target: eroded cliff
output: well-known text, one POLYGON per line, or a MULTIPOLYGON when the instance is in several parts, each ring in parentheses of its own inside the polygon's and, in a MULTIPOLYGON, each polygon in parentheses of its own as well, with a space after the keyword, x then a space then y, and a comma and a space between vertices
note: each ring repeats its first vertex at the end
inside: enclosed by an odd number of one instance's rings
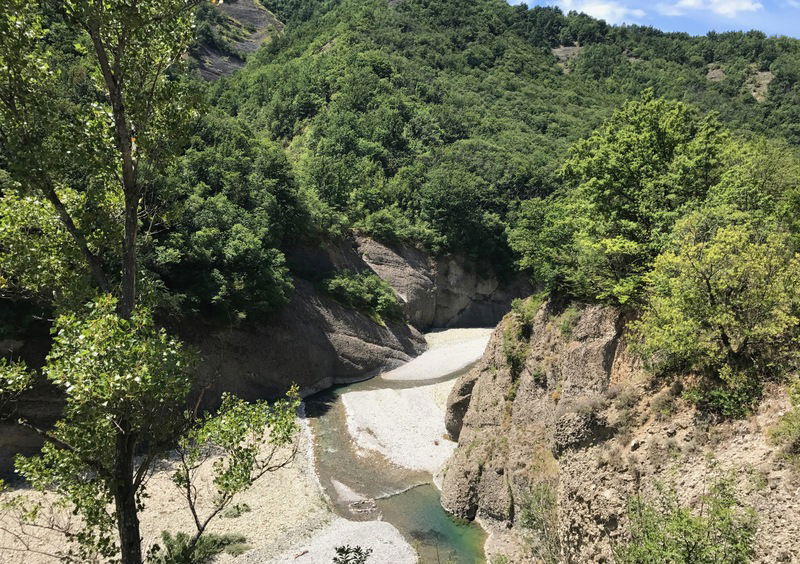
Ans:
POLYGON ((630 352, 625 315, 616 309, 597 306, 566 307, 550 302, 527 313, 510 313, 497 328, 479 365, 459 379, 448 400, 447 428, 459 445, 444 474, 442 502, 447 510, 466 519, 480 518, 494 533, 486 548, 490 555, 504 555, 512 562, 594 562, 613 561, 614 548, 626 537, 627 501, 634 495, 647 495, 659 483, 673 485, 683 504, 696 505, 705 492, 712 474, 732 472, 739 496, 758 513, 757 560, 763 562, 793 561, 800 552, 800 505, 797 474, 768 439, 768 431, 789 406, 783 390, 771 389, 756 414, 746 420, 714 423, 683 402, 677 386, 653 380, 630 352))

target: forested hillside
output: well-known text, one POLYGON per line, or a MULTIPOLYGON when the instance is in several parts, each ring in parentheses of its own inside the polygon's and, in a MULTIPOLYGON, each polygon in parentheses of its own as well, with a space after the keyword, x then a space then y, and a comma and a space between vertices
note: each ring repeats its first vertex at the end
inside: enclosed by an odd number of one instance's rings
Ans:
POLYGON ((797 40, 768 39, 759 33, 715 35, 702 39, 637 27, 616 28, 579 14, 564 16, 558 9, 510 7, 501 2, 375 2, 329 2, 312 16, 282 3, 269 6, 291 22, 285 33, 254 58, 244 72, 217 85, 213 94, 216 106, 242 118, 256 130, 287 145, 300 190, 320 197, 323 206, 315 211, 316 223, 329 231, 353 225, 379 237, 412 239, 437 248, 461 248, 499 263, 512 262, 504 234, 519 201, 549 194, 562 183, 560 168, 572 143, 588 134, 625 101, 652 87, 655 96, 682 100, 698 106, 702 112, 716 111, 730 128, 760 132, 797 142, 797 40), (761 72, 770 70, 775 77, 762 104, 753 97, 750 86, 761 72), (552 50, 562 45, 579 46, 568 61, 559 60, 552 50), (722 70, 724 80, 706 78, 712 68, 722 70))
MULTIPOLYGON (((384 241, 408 241, 436 252, 463 251, 507 272, 529 263, 508 245, 508 231, 526 220, 520 203, 550 195, 566 182, 562 168, 572 144, 586 136, 623 103, 652 88, 652 96, 680 100, 696 107, 698 114, 717 113, 721 124, 740 135, 760 134, 793 145, 799 143, 800 42, 787 38, 767 38, 760 32, 714 34, 700 38, 639 27, 614 27, 581 14, 564 14, 554 8, 510 6, 499 0, 481 0, 476 2, 347 0, 339 2, 266 2, 266 7, 287 24, 234 75, 205 86, 199 79, 173 77, 176 87, 193 93, 196 113, 178 159, 148 173, 148 235, 142 243, 151 291, 162 309, 236 318, 268 313, 287 301, 291 285, 283 254, 287 241, 337 237, 354 228, 384 241)), ((80 104, 96 95, 85 75, 82 46, 54 12, 47 39, 62 70, 60 85, 80 104)), ((14 184, 4 180, 5 240, 29 236, 32 223, 45 235, 48 217, 13 217, 14 184)), ((225 52, 225 33, 211 33, 219 19, 206 6, 201 16, 199 51, 209 44, 225 52)), ((23 294, 50 301, 55 280, 38 275, 21 284, 23 294)), ((70 189, 90 184, 94 170, 72 170, 70 189)), ((49 235, 42 238, 50 248, 60 240, 49 235)), ((108 248, 101 253, 111 261, 117 250, 108 248)))

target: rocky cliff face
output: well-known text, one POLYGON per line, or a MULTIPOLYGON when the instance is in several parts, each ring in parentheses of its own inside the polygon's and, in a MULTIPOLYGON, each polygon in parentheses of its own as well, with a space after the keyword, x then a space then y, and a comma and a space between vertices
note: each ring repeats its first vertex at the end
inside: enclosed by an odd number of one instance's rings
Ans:
POLYGON ((487 327, 496 325, 509 310, 513 299, 529 295, 532 289, 526 277, 516 276, 509 280, 502 281, 494 272, 460 255, 452 255, 434 258, 419 250, 406 246, 389 247, 366 237, 356 237, 357 250, 365 264, 393 287, 404 304, 410 323, 419 329, 462 327, 487 327))
POLYGON ((283 394, 289 385, 297 384, 305 397, 339 383, 346 383, 362 379, 380 369, 397 367, 423 352, 427 346, 423 336, 411 326, 397 322, 380 325, 362 313, 344 307, 332 299, 317 293, 309 282, 296 278, 294 294, 290 303, 266 323, 240 328, 233 328, 199 335, 196 343, 200 347, 203 359, 199 367, 199 382, 209 386, 209 397, 216 398, 222 392, 231 392, 248 399, 270 398, 283 394))
POLYGON ((800 550, 800 500, 796 494, 800 479, 769 442, 766 432, 789 406, 781 391, 772 390, 756 415, 745 421, 712 424, 680 399, 679 389, 653 381, 628 350, 625 316, 615 309, 596 306, 563 308, 546 302, 526 325, 518 314, 508 315, 496 330, 481 362, 458 381, 448 400, 447 429, 459 444, 444 473, 442 503, 447 510, 466 519, 480 518, 494 533, 487 546, 489 554, 504 554, 512 562, 550 561, 567 562, 613 562, 613 548, 624 536, 627 500, 634 495, 651 492, 657 481, 674 485, 683 503, 696 503, 714 472, 733 471, 741 498, 759 513, 758 560, 762 562, 795 561, 800 550))
MULTIPOLYGON (((222 392, 231 392, 248 399, 272 398, 283 394, 291 384, 298 384, 304 397, 334 385, 363 379, 381 370, 397 367, 425 351, 426 343, 420 331, 435 327, 494 326, 509 309, 512 298, 530 294, 530 286, 522 279, 504 284, 490 272, 479 273, 477 266, 462 257, 433 258, 418 250, 402 246, 393 249, 367 238, 360 237, 314 246, 297 246, 287 254, 295 274, 295 291, 289 304, 268 319, 235 327, 221 328, 194 323, 179 330, 182 337, 201 351, 198 384, 206 388, 204 396, 207 405, 214 405, 222 392), (392 322, 382 325, 318 292, 312 282, 338 270, 374 271, 393 287, 403 302, 410 324, 392 322)), ((34 453, 42 444, 36 435, 7 422, 0 424, 0 473, 9 469, 17 452, 34 453)), ((52 389, 31 395, 20 407, 21 414, 45 426, 58 418, 61 402, 52 389)), ((36 348, 26 359, 30 366, 41 366, 49 346, 47 330, 42 338, 30 343, 0 343, 0 354, 8 354, 9 347, 36 348)))
POLYGON ((210 385, 210 397, 229 391, 248 398, 273 397, 281 393, 292 383, 297 383, 305 396, 334 385, 362 379, 380 370, 399 366, 425 350, 425 342, 420 331, 435 327, 494 326, 509 309, 512 298, 530 293, 530 286, 522 278, 504 285, 492 273, 479 274, 476 266, 462 257, 433 258, 419 250, 403 246, 391 248, 363 236, 321 245, 296 247, 287 254, 296 276, 294 294, 290 303, 266 322, 220 331, 192 330, 187 337, 199 346, 204 356, 200 371, 201 381, 210 385), (318 293, 310 281, 340 270, 373 271, 393 287, 404 306, 409 322, 380 325, 368 317, 318 293))
POLYGON ((216 34, 229 42, 227 50, 211 42, 201 41, 196 49, 195 55, 201 76, 207 80, 212 81, 231 74, 245 65, 245 56, 254 52, 274 34, 281 31, 285 25, 278 18, 264 7, 259 0, 237 0, 227 2, 219 1, 214 8, 219 12, 220 21, 211 24, 216 34))

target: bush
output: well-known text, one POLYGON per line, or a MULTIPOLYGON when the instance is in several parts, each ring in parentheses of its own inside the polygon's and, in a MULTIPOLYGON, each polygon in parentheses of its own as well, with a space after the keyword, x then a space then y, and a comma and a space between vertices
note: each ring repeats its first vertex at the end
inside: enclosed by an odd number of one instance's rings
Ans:
POLYGON ((524 299, 514 299, 511 304, 513 313, 520 326, 521 334, 524 339, 530 339, 533 327, 533 321, 539 309, 547 298, 547 293, 539 293, 524 299))
POLYGON ((355 273, 351 271, 343 271, 321 282, 322 290, 344 305, 361 311, 367 314, 377 321, 382 323, 386 320, 402 320, 404 316, 403 310, 394 291, 391 286, 372 272, 355 273))
POLYGON ((621 564, 651 562, 717 563, 736 564, 749 562, 755 553, 756 520, 754 511, 739 502, 731 479, 719 478, 710 486, 708 494, 704 495, 698 512, 680 504, 674 489, 658 485, 656 495, 652 498, 636 497, 629 501, 628 515, 629 521, 627 531, 630 539, 616 549, 616 560, 621 564))
POLYGON ((524 499, 519 514, 519 525, 523 528, 535 533, 533 547, 539 558, 549 564, 561 561, 561 544, 558 530, 559 524, 557 505, 557 494, 552 483, 546 481, 535 484, 524 499))
POLYGON ((368 559, 372 552, 372 549, 358 546, 352 547, 348 545, 344 546, 335 547, 336 555, 333 560, 333 564, 364 564, 368 559))
POLYGON ((406 243, 437 253, 441 250, 444 244, 444 239, 439 235, 426 223, 418 220, 413 222, 405 216, 398 206, 394 206, 373 212, 356 224, 355 228, 381 242, 388 244, 406 243))
POLYGON ((520 338, 518 326, 510 325, 503 329, 502 349, 505 360, 511 372, 512 380, 516 380, 523 370, 526 357, 526 350, 523 342, 520 338))
POLYGON ((574 329, 581 317, 581 311, 574 305, 566 309, 562 314, 560 320, 560 331, 562 336, 566 338, 570 338, 574 329))
POLYGON ((227 552, 236 555, 241 554, 246 548, 244 536, 229 534, 222 535, 206 534, 201 537, 193 549, 189 549, 190 536, 184 533, 180 532, 173 536, 165 530, 162 534, 162 545, 155 544, 148 555, 148 562, 155 564, 208 564, 214 561, 215 557, 223 552, 227 552))
POLYGON ((793 409, 784 415, 777 426, 771 430, 770 435, 774 442, 783 445, 783 452, 789 459, 795 462, 800 461, 800 379, 796 379, 789 389, 789 394, 793 405, 793 409))

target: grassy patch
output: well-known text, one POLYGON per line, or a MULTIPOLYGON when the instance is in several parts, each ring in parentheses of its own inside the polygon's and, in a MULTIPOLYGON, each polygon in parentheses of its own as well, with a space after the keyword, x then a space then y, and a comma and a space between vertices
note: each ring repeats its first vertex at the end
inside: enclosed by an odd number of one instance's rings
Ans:
POLYGON ((570 305, 561 315, 559 321, 559 328, 562 336, 569 339, 572 335, 573 331, 581 316, 581 311, 574 305, 570 305))

